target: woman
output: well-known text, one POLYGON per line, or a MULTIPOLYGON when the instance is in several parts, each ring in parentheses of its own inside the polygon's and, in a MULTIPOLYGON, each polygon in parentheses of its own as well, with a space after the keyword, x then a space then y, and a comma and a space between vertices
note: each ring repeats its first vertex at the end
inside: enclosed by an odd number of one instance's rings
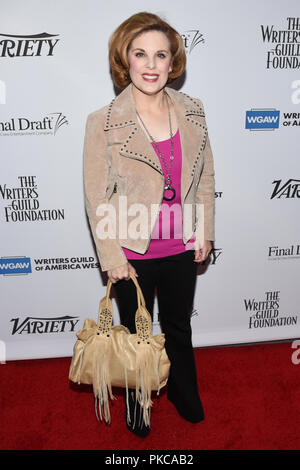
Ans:
MULTIPOLYGON (((84 173, 86 208, 102 271, 106 271, 116 291, 121 323, 129 328, 131 333, 136 333, 134 317, 137 307, 136 288, 128 273, 137 276, 145 299, 147 308, 152 317, 155 288, 157 292, 160 323, 165 336, 165 347, 171 363, 167 396, 184 419, 195 423, 204 419, 204 412, 197 388, 197 378, 191 336, 190 314, 192 309, 198 262, 204 261, 211 251, 214 238, 214 165, 202 102, 166 85, 185 72, 186 58, 182 38, 171 26, 154 14, 142 12, 130 17, 119 26, 110 38, 109 55, 114 84, 123 90, 110 104, 90 114, 87 119, 84 150, 84 173)), ((130 391, 129 410, 126 403, 126 416, 130 415, 135 425, 127 423, 128 429, 140 436, 146 436, 151 429, 133 418, 140 410, 134 390, 130 391)))

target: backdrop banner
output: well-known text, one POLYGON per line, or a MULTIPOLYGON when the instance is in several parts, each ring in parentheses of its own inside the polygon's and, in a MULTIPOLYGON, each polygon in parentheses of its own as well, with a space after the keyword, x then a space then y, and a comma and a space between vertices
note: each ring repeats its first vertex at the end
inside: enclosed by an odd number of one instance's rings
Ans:
MULTIPOLYGON (((148 11, 162 16, 183 36, 187 57, 186 73, 170 86, 203 101, 214 160, 216 186, 215 241, 209 260, 199 265, 192 317, 193 345, 197 347, 250 343, 299 338, 300 300, 299 277, 300 247, 300 160, 299 156, 300 114, 300 33, 299 0, 252 0, 251 4, 238 0, 152 0, 150 9, 147 1, 57 0, 42 2, 35 0, 0 0, 0 234, 0 278, 1 300, 0 331, 1 360, 71 356, 78 331, 86 317, 97 318, 100 299, 105 295, 107 276, 101 272, 84 205, 83 166, 83 142, 87 115, 111 102, 116 95, 108 62, 108 39, 119 24, 134 13, 148 11)), ((153 334, 160 333, 158 305, 155 298, 153 334)), ((112 290, 112 298, 116 315, 115 324, 119 323, 117 303, 112 290)))

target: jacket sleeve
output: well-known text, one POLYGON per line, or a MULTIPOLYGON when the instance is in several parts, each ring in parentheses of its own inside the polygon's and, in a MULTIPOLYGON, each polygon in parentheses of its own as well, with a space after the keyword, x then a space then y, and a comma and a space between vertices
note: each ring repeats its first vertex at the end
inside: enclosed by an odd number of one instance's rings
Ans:
MULTIPOLYGON (((200 241, 201 247, 203 239, 213 241, 215 240, 215 176, 213 155, 212 152, 209 135, 207 134, 203 153, 204 161, 196 194, 197 212, 198 214, 196 228, 196 241, 200 241)), ((204 119, 205 125, 206 125, 205 117, 204 119)))
POLYGON ((110 180, 110 175, 111 163, 108 158, 103 120, 98 110, 88 115, 86 122, 83 155, 83 168, 84 188, 85 206, 102 272, 118 267, 127 263, 127 259, 121 247, 116 233, 112 236, 105 237, 101 235, 102 227, 101 223, 104 217, 110 222, 114 223, 108 213, 99 208, 103 204, 108 204, 107 191, 110 180))

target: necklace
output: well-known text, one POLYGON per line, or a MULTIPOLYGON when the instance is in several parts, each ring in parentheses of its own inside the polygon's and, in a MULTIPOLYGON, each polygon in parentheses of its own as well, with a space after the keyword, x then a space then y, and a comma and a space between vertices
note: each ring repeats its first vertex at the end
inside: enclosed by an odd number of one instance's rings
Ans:
POLYGON ((163 162, 165 168, 165 172, 167 176, 166 179, 164 175, 165 184, 164 188, 164 194, 163 199, 169 201, 173 200, 175 198, 176 192, 172 186, 171 173, 172 164, 174 159, 174 144, 173 140, 172 127, 170 111, 169 105, 167 97, 167 94, 164 90, 164 94, 166 101, 168 110, 169 124, 171 144, 171 148, 170 163, 169 171, 167 173, 167 167, 166 162, 157 144, 154 139, 149 132, 137 110, 136 111, 137 114, 151 140, 155 146, 163 162), (167 191, 171 191, 172 194, 169 198, 165 193, 167 191))

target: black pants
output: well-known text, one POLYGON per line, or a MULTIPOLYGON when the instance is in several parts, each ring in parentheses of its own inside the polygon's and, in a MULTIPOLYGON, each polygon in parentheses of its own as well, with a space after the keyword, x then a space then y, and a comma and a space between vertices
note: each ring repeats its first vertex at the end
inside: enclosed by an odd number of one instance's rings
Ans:
MULTIPOLYGON (((204 413, 197 387, 197 376, 192 342, 191 317, 198 265, 194 260, 194 250, 188 250, 182 253, 165 257, 145 260, 128 260, 135 268, 138 275, 137 279, 144 295, 146 306, 153 320, 153 311, 155 288, 157 289, 157 297, 161 330, 165 335, 165 348, 171 363, 170 373, 167 385, 168 392, 167 396, 174 404, 182 416, 190 421, 196 422, 204 419, 204 413)), ((132 280, 122 279, 113 284, 116 293, 121 323, 129 329, 131 333, 136 333, 135 322, 135 314, 137 307, 137 299, 136 288, 132 280)))

